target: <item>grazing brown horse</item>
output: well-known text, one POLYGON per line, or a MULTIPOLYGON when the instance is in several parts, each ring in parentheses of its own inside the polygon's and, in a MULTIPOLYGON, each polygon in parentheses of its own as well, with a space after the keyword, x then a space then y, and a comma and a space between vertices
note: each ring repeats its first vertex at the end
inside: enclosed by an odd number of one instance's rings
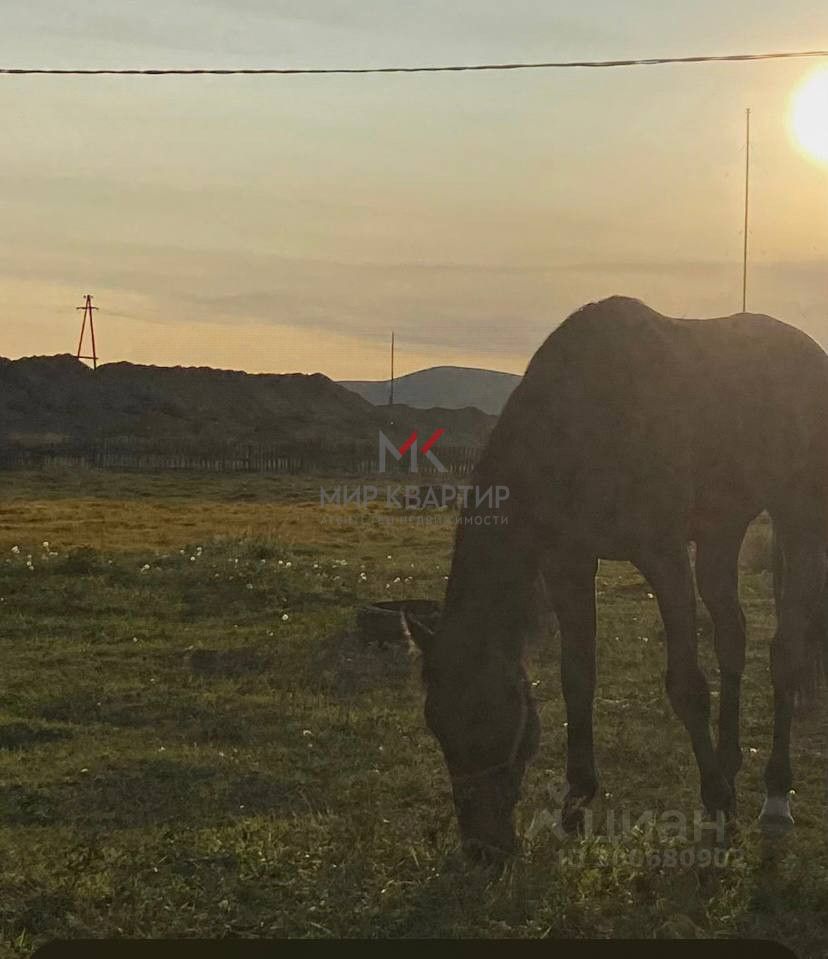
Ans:
POLYGON ((760 819, 767 831, 789 828, 792 778, 789 744, 795 695, 813 661, 808 648, 825 583, 828 536, 828 355, 807 335, 768 316, 747 314, 703 321, 664 317, 635 299, 615 297, 579 309, 545 340, 501 414, 471 482, 478 491, 461 514, 442 618, 434 634, 412 619, 409 628, 422 649, 426 721, 441 745, 450 774, 461 837, 469 853, 504 854, 515 849, 513 815, 525 769, 538 744, 539 723, 521 656, 539 575, 559 623, 562 647, 561 677, 567 716, 567 791, 563 812, 564 827, 576 830, 598 786, 593 750, 593 701, 596 677, 595 577, 599 558, 631 561, 652 586, 665 628, 667 697, 688 732, 700 773, 702 802, 710 815, 734 813, 734 780, 742 762, 739 735, 740 683, 745 660, 745 621, 738 599, 738 554, 747 526, 763 510, 770 512, 784 572, 778 602, 778 628, 770 650, 774 702, 772 751, 764 774, 767 794, 760 819), (721 681, 717 745, 711 740, 709 688, 698 662, 695 589, 688 542, 696 543, 695 581, 712 619, 721 681), (509 498, 495 511, 484 490, 507 485, 509 498))

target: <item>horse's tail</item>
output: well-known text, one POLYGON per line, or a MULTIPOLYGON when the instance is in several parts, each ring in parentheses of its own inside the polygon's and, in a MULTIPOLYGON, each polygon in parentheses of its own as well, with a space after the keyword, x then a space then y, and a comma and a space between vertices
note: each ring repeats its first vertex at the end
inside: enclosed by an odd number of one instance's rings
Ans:
MULTIPOLYGON (((828 579, 824 586, 814 615, 806 635, 806 665, 801 683, 797 693, 797 704, 806 708, 814 704, 825 686, 828 673, 828 579)), ((784 558, 778 538, 774 530, 771 541, 774 602, 778 620, 784 577, 784 558)))

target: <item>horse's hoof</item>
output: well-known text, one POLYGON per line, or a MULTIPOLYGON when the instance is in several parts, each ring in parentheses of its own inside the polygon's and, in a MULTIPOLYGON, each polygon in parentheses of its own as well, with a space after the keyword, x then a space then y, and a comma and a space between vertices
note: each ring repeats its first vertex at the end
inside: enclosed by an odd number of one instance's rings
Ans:
POLYGON ((702 800, 707 818, 714 821, 723 818, 726 822, 736 817, 736 800, 735 785, 724 778, 702 786, 702 800))
POLYGON ((565 800, 561 815, 561 825, 566 834, 583 836, 586 831, 586 808, 591 798, 580 797, 565 800))
POLYGON ((718 822, 728 826, 737 820, 735 798, 728 800, 717 806, 704 806, 704 820, 712 822, 718 822))
POLYGON ((561 825, 563 829, 568 835, 575 836, 583 836, 585 829, 585 814, 583 809, 563 813, 561 820, 561 825))
POLYGON ((786 796, 770 796, 765 799, 759 818, 759 822, 762 833, 769 838, 778 838, 784 836, 792 830, 795 822, 790 810, 790 799, 786 796))
POLYGON ((791 832, 794 826, 794 822, 792 818, 761 815, 759 821, 761 831, 765 838, 772 839, 779 839, 791 832))

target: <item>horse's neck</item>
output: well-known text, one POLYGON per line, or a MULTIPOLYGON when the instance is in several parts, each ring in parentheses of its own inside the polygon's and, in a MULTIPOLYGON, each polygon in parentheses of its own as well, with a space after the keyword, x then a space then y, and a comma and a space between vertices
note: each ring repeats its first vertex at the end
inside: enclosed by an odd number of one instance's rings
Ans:
POLYGON ((516 525, 463 525, 463 520, 472 514, 463 512, 456 539, 442 620, 470 654, 485 653, 491 644, 496 644, 499 652, 510 658, 519 658, 531 613, 537 569, 535 550, 523 531, 516 525))

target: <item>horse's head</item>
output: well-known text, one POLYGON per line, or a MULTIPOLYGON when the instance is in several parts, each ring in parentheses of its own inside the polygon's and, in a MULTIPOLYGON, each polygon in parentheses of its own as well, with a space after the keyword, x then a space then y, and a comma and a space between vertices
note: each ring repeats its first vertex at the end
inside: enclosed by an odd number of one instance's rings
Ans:
POLYGON ((525 769, 539 742, 539 721, 521 661, 508 662, 498 643, 468 645, 467 636, 453 636, 452 628, 443 623, 433 632, 409 615, 409 631, 423 653, 423 675, 426 688, 425 715, 427 725, 441 745, 453 787, 454 802, 464 851, 475 860, 496 861, 516 851, 513 815, 525 769), (464 655, 463 651, 477 648, 477 655, 464 655))

